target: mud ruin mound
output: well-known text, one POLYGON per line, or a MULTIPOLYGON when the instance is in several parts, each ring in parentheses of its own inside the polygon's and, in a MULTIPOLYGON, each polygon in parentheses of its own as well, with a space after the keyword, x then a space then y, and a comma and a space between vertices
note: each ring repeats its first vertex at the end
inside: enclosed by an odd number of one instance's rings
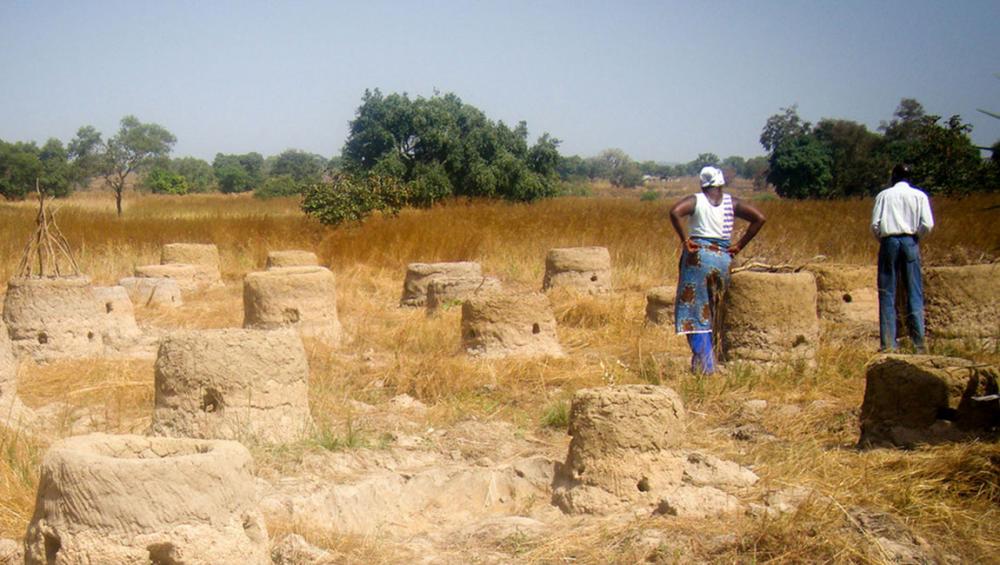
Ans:
POLYGON ((102 332, 106 353, 120 355, 144 355, 152 356, 153 352, 147 345, 147 353, 141 352, 143 338, 142 333, 136 322, 133 306, 126 289, 121 286, 112 286, 108 287, 94 287, 93 291, 103 313, 103 325, 102 332))
POLYGON ((175 282, 182 293, 192 293, 201 290, 206 287, 198 280, 198 270, 196 266, 188 264, 164 264, 160 265, 154 265, 136 266, 134 270, 135 278, 169 279, 175 282))
POLYGON ((35 512, 27 531, 25 564, 34 565, 57 563, 109 563, 132 564, 161 563, 268 563, 268 533, 256 505, 250 453, 237 442, 144 437, 131 435, 92 434, 64 439, 52 445, 43 458, 35 512))
POLYGON ((332 272, 324 267, 288 267, 266 271, 249 273, 244 278, 244 328, 269 329, 293 327, 305 338, 316 339, 331 347, 338 346, 341 338, 341 325, 338 317, 335 278, 332 272))
POLYGON ((860 416, 861 430, 859 445, 912 447, 921 443, 936 443, 974 438, 996 438, 995 428, 1000 424, 1000 400, 982 401, 974 398, 997 394, 1000 369, 957 358, 927 355, 879 355, 866 366, 866 387, 860 416))
POLYGON ((676 292, 676 288, 672 286, 661 286, 649 290, 646 295, 645 319, 651 323, 659 325, 674 325, 674 320, 676 292))
POLYGON ((280 250, 268 252, 266 263, 266 269, 273 269, 290 267, 313 266, 319 266, 319 261, 315 253, 303 250, 280 250))
POLYGON ((567 513, 605 514, 630 508, 647 507, 663 514, 694 516, 707 516, 738 511, 743 506, 734 496, 725 491, 751 486, 758 478, 749 470, 706 454, 683 450, 686 416, 680 397, 671 388, 650 385, 626 385, 579 390, 574 396, 569 431, 572 438, 566 460, 557 473, 552 500, 567 513))
POLYGON ((563 352, 556 335, 556 323, 549 299, 542 293, 525 293, 498 292, 471 297, 462 306, 462 345, 469 354, 484 357, 505 357, 562 356, 563 352))
POLYGON ((175 279, 160 277, 127 277, 119 280, 119 285, 125 289, 134 305, 175 307, 183 304, 180 287, 175 279))
POLYGON ((723 315, 723 350, 728 359, 758 362, 814 362, 819 338, 819 325, 817 317, 817 293, 815 279, 811 273, 768 273, 746 271, 733 274, 725 299, 723 315))
POLYGON ((7 325, 16 352, 20 355, 29 355, 38 361, 65 358, 79 358, 98 357, 103 351, 103 341, 101 335, 103 323, 101 306, 93 292, 89 276, 53 278, 14 278, 9 281, 4 303, 3 319, 7 325))
POLYGON ((428 312, 432 313, 449 304, 459 304, 474 296, 501 291, 502 287, 500 280, 493 277, 483 277, 478 279, 457 279, 443 278, 431 281, 428 285, 426 303, 428 312))
POLYGON ((1000 341, 1000 264, 948 267, 929 267, 924 270, 925 306, 925 322, 928 334, 935 339, 973 339, 993 345, 1000 341))
POLYGON ((473 282, 483 281, 481 265, 475 262, 441 262, 439 263, 411 263, 407 265, 407 271, 405 276, 401 301, 401 306, 419 307, 426 305, 428 286, 434 280, 468 281, 473 282))
POLYGON ((164 245, 161 251, 161 260, 159 265, 136 266, 135 271, 135 277, 157 277, 168 278, 176 280, 182 291, 186 293, 201 291, 222 284, 218 247, 212 244, 172 243, 164 245))
POLYGON ((179 331, 162 338, 155 365, 155 402, 151 432, 157 435, 254 440, 278 443, 300 440, 312 425, 308 405, 308 367, 304 349, 298 334, 292 329, 269 330, 223 329, 219 330, 179 331))
POLYGON ((606 293, 611 291, 611 270, 610 255, 608 249, 604 247, 576 247, 572 248, 557 248, 549 250, 546 259, 546 269, 543 281, 543 290, 561 287, 576 289, 592 293, 606 293))
POLYGON ((815 276, 817 291, 817 312, 821 320, 831 322, 830 327, 842 332, 857 335, 861 334, 866 337, 877 336, 879 331, 877 277, 877 269, 873 266, 861 266, 823 263, 807 265, 803 268, 815 276))

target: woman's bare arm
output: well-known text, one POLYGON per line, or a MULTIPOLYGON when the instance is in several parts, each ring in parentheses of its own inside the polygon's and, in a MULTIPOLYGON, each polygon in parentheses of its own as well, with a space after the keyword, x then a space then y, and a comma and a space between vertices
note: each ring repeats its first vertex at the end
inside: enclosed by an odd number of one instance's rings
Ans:
POLYGON ((758 233, 766 221, 764 214, 751 204, 735 198, 733 198, 734 213, 736 217, 748 221, 750 225, 739 240, 730 246, 729 251, 731 255, 735 255, 741 251, 758 233))
POLYGON ((690 195, 678 201, 670 210, 670 217, 672 225, 683 245, 687 247, 690 252, 697 252, 697 245, 690 241, 683 223, 682 218, 693 214, 695 206, 696 199, 694 195, 690 195))

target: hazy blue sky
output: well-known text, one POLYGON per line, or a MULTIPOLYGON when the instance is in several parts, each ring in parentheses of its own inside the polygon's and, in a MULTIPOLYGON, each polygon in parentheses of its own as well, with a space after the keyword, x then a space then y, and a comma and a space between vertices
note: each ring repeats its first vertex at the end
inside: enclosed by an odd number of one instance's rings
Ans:
POLYGON ((562 153, 591 155, 607 147, 620 147, 639 160, 689 161, 702 151, 749 156, 763 153, 757 139, 767 117, 794 103, 807 121, 833 116, 862 122, 873 128, 890 117, 902 97, 916 97, 931 114, 959 114, 974 125, 973 140, 987 146, 1000 138, 1000 121, 978 113, 975 108, 1000 109, 1000 1, 890 2, 876 0, 699 2, 413 1, 406 2, 98 1, 49 2, 0 0, 0 138, 7 140, 71 139, 79 126, 91 123, 108 136, 126 113, 165 126, 179 138, 174 153, 211 159, 216 152, 274 154, 291 147, 327 155, 338 154, 366 87, 426 96, 452 91, 496 120, 527 121, 532 139, 546 131, 563 140, 562 153))

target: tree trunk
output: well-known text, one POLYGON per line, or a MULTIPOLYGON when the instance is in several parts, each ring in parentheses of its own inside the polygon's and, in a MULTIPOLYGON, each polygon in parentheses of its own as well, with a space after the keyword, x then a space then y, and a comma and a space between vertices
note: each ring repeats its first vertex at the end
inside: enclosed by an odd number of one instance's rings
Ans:
POLYGON ((122 196, 123 192, 122 187, 115 187, 116 206, 117 210, 117 214, 120 218, 122 215, 122 196))

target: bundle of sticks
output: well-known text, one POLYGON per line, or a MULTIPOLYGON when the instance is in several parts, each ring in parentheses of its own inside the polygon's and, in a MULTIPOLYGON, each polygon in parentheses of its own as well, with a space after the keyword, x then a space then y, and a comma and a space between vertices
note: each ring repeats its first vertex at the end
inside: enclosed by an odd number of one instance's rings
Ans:
POLYGON ((55 221, 55 211, 48 207, 45 196, 37 180, 35 190, 38 196, 39 208, 36 220, 36 228, 25 247, 16 272, 18 278, 80 276, 80 271, 67 241, 55 221))

